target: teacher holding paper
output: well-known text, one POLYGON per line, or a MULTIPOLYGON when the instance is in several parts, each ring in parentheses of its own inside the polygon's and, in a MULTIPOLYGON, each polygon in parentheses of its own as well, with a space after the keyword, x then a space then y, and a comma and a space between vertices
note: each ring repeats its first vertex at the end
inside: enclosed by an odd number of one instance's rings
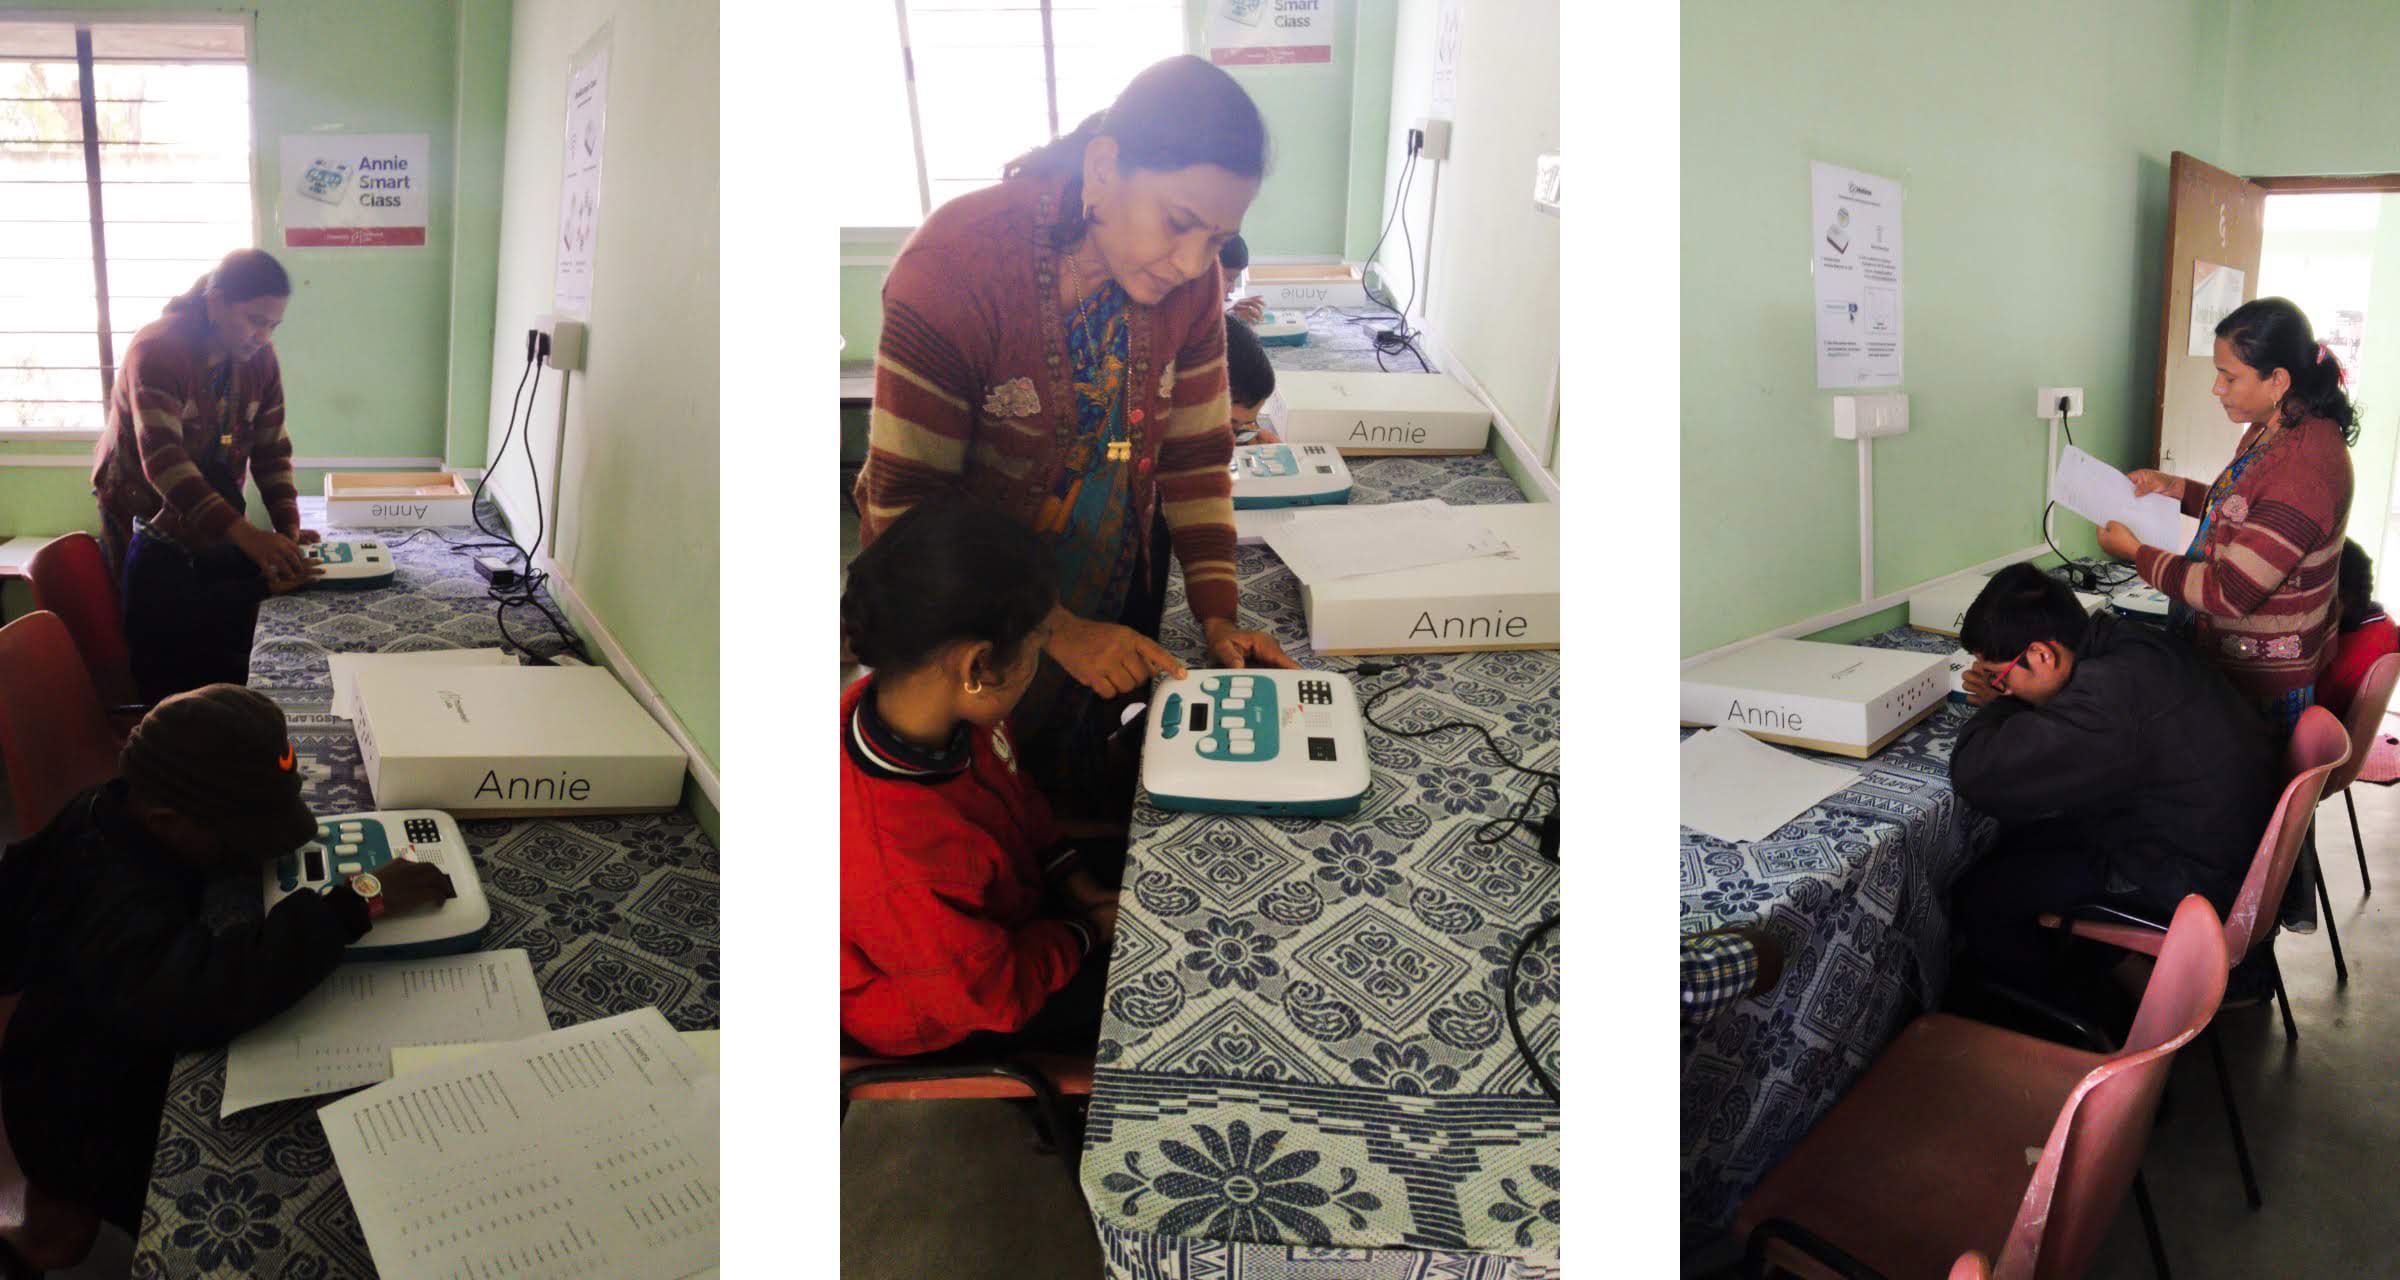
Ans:
POLYGON ((2287 736, 2314 698, 2314 686, 2332 651, 2338 569, 2354 487, 2349 448, 2358 435, 2341 365, 2313 335, 2308 318, 2288 299, 2265 298, 2246 303, 2217 325, 2214 354, 2217 376, 2213 390, 2229 419, 2247 426, 2234 459, 2210 485, 2146 469, 2129 473, 2137 496, 2167 493, 2200 522, 2196 537, 2182 554, 2144 544, 2122 523, 2111 521, 2099 531, 2101 550, 2132 565, 2171 602, 2168 628, 2201 648, 2257 708, 2278 737, 2287 736))

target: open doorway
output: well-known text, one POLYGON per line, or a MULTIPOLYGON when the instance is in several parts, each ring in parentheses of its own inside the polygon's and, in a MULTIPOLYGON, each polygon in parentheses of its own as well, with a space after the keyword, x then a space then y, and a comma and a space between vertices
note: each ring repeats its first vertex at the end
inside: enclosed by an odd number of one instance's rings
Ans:
POLYGON ((2347 534, 2375 558, 2378 598, 2388 598, 2387 581, 2400 588, 2400 431, 2400 183, 2392 190, 2292 191, 2270 188, 2265 204, 2258 296, 2288 297, 2309 316, 2319 338, 2350 373, 2349 393, 2360 412, 2360 439, 2353 453, 2355 488, 2347 534))

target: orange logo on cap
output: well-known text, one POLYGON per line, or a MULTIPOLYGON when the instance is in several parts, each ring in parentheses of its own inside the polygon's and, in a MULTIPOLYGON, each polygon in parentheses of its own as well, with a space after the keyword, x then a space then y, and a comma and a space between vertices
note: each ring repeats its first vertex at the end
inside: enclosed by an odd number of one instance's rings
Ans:
POLYGON ((285 772, 291 772, 295 769, 296 759, 293 745, 288 740, 279 760, 279 768, 285 772))

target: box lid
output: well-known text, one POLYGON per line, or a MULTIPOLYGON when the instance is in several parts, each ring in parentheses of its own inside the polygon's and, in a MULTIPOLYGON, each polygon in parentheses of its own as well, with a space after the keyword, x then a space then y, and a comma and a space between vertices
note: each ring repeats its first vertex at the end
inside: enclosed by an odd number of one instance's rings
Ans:
POLYGON ((1313 602, 1322 603, 1405 598, 1458 598, 1556 594, 1559 589, 1559 507, 1547 502, 1476 505, 1453 508, 1483 523, 1511 546, 1506 554, 1306 583, 1313 602))
POLYGON ((383 758, 620 758, 685 760, 682 750, 606 669, 581 667, 393 666, 359 671, 355 677, 358 708, 383 758))
POLYGON ((1739 687, 1799 696, 1862 700, 1879 695, 1945 663, 1945 655, 1782 638, 1770 638, 1684 672, 1683 683, 1739 687))
POLYGON ((1294 411, 1325 411, 1345 414, 1381 412, 1444 412, 1488 416, 1490 410, 1458 380, 1441 373, 1291 371, 1277 371, 1277 393, 1287 408, 1294 411))

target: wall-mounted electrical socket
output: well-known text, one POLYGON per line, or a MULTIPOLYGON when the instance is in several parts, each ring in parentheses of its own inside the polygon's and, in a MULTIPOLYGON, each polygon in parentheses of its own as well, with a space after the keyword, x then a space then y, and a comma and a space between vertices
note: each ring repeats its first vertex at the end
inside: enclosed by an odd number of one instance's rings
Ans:
POLYGON ((2057 420, 2059 413, 2059 402, 2062 397, 2068 401, 2066 416, 2070 419, 2082 418, 2084 411, 2084 390, 2080 387, 2042 387, 2037 391, 2036 416, 2045 421, 2057 420))
POLYGON ((546 315, 537 318, 533 327, 549 339, 549 350, 543 361, 549 368, 562 371, 580 371, 583 366, 586 331, 584 322, 562 317, 546 315))
POLYGON ((1848 440, 1893 435, 1905 433, 1909 426, 1908 396, 1904 393, 1864 396, 1838 396, 1834 399, 1836 438, 1848 440))
POLYGON ((1537 156, 1537 170, 1534 202, 1537 210, 1556 216, 1559 212, 1560 159, 1556 153, 1537 156))
POLYGON ((1447 161, 1451 130, 1451 121, 1442 118, 1418 117, 1413 125, 1422 135, 1423 140, 1419 152, 1419 159, 1429 161, 1447 161))

